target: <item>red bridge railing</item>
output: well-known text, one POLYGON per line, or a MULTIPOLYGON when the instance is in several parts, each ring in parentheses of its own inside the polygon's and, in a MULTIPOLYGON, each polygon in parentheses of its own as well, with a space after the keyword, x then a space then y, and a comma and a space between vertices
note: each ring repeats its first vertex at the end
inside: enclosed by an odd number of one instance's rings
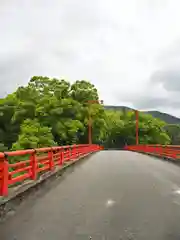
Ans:
POLYGON ((74 161, 88 154, 103 149, 100 146, 91 144, 92 145, 86 144, 88 145, 79 145, 65 146, 45 148, 25 150, 14 151, 10 152, 0 153, 0 196, 8 196, 8 188, 16 184, 20 184, 26 180, 37 180, 38 176, 44 173, 49 171, 53 171, 56 166, 62 167, 63 164, 68 163, 68 161, 74 161))
POLYGON ((134 151, 138 152, 151 154, 163 157, 170 158, 176 160, 176 159, 180 159, 180 146, 174 145, 134 145, 130 146, 126 146, 125 149, 126 150, 134 151))

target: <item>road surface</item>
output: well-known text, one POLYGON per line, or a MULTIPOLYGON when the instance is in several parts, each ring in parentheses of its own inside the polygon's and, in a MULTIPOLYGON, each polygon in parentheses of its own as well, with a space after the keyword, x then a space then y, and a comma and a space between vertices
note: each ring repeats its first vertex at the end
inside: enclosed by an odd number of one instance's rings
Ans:
POLYGON ((74 168, 71 173, 65 175, 53 183, 49 189, 45 189, 35 197, 26 201, 10 219, 0 226, 0 239, 5 240, 84 240, 90 239, 95 240, 117 240, 121 239, 156 240, 167 240, 180 239, 180 167, 170 163, 136 153, 121 151, 103 151, 97 153, 74 168))

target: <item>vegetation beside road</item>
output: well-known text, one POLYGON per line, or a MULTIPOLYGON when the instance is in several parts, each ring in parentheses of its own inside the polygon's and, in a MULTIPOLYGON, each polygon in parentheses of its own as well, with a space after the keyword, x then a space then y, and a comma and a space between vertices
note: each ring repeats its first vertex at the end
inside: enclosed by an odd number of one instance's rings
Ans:
MULTIPOLYGON (((110 109, 106 109, 103 105, 96 103, 91 104, 87 101, 99 100, 98 92, 95 86, 90 82, 82 80, 76 81, 72 84, 66 80, 39 76, 32 77, 27 86, 20 87, 13 93, 0 100, 0 151, 43 147, 48 146, 88 143, 88 125, 89 113, 92 115, 93 143, 102 144, 106 147, 119 147, 125 144, 135 144, 135 116, 134 111, 115 111, 110 109)), ((139 133, 140 143, 147 144, 170 144, 175 130, 159 119, 153 118, 151 115, 140 113, 139 121, 139 133)))

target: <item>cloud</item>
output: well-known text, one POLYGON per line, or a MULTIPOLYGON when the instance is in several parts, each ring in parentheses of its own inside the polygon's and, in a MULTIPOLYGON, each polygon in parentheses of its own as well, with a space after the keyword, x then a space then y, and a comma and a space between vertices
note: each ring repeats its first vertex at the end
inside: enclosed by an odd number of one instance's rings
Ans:
POLYGON ((0 81, 1 85, 0 92, 0 96, 2 97, 7 96, 8 92, 12 92, 20 85, 24 85, 31 77, 34 70, 37 66, 37 61, 36 56, 23 54, 22 55, 18 55, 10 57, 5 60, 0 62, 0 81), (36 67, 35 65, 35 59, 36 60, 36 67))
POLYGON ((174 94, 175 94, 180 91, 180 68, 179 70, 180 62, 180 38, 179 38, 174 42, 157 57, 157 65, 160 69, 156 70, 151 74, 150 81, 151 84, 161 84, 166 91, 170 93, 174 92, 174 94))
POLYGON ((160 54, 157 59, 159 60, 159 69, 152 72, 147 83, 146 89, 144 89, 145 95, 139 95, 139 97, 134 99, 135 104, 140 107, 148 109, 151 108, 158 109, 156 108, 163 109, 170 109, 170 111, 180 115, 179 107, 180 105, 180 101, 179 97, 180 91, 180 71, 179 67, 180 61, 180 42, 175 41, 177 43, 171 46, 165 51, 160 54))
POLYGON ((160 83, 163 85, 164 89, 165 89, 169 92, 179 92, 180 90, 180 68, 178 71, 177 69, 171 70, 167 70, 165 69, 163 70, 155 72, 152 76, 151 79, 152 84, 155 83, 155 84, 160 83))
POLYGON ((130 1, 116 0, 94 0, 90 1, 74 0, 45 0, 17 1, 9 0, 0 2, 0 28, 3 33, 0 40, 0 96, 13 91, 19 86, 26 84, 32 75, 43 75, 59 77, 63 76, 69 80, 84 79, 92 81, 99 90, 100 98, 104 99, 105 104, 113 104, 117 105, 126 104, 136 107, 166 109, 174 114, 179 103, 176 97, 180 87, 179 77, 180 51, 180 32, 179 23, 180 19, 179 10, 180 4, 179 0, 160 0, 152 1, 146 0, 130 1))

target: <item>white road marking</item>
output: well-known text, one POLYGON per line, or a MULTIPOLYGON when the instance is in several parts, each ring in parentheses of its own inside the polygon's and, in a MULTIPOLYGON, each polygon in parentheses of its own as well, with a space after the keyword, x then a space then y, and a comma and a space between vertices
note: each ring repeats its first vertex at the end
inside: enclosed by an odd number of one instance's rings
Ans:
POLYGON ((115 203, 115 201, 111 199, 108 199, 106 202, 106 207, 112 207, 115 203))
POLYGON ((179 194, 180 196, 180 189, 176 189, 178 190, 174 191, 175 194, 179 194))

